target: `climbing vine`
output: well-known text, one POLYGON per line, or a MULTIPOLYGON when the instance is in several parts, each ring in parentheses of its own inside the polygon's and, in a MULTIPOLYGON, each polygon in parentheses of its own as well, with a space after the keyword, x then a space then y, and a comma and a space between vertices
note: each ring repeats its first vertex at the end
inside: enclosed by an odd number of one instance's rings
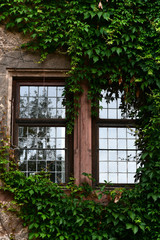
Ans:
POLYGON ((0 150, 1 158, 1 177, 5 183, 4 189, 14 192, 16 201, 22 205, 22 216, 30 231, 30 239, 90 239, 107 240, 134 239, 151 239, 156 240, 160 239, 159 225, 160 213, 160 206, 159 202, 160 194, 159 186, 160 178, 160 90, 160 85, 159 75, 160 69, 160 22, 159 18, 160 0, 104 0, 100 1, 94 0, 73 0, 69 1, 63 0, 54 1, 44 0, 0 0, 0 23, 6 26, 8 30, 21 32, 30 40, 21 47, 31 51, 40 52, 41 56, 40 61, 44 61, 50 53, 57 52, 71 56, 71 71, 66 86, 66 94, 73 94, 72 98, 68 97, 66 102, 69 120, 68 131, 72 130, 79 105, 79 96, 83 90, 81 86, 82 81, 86 81, 88 85, 88 97, 91 101, 92 107, 92 114, 97 106, 97 100, 101 99, 101 89, 106 88, 112 93, 118 88, 123 91, 123 104, 130 104, 139 109, 138 115, 139 137, 137 143, 142 151, 140 162, 141 166, 137 172, 138 183, 133 190, 124 190, 121 199, 115 205, 114 194, 106 192, 105 188, 100 190, 104 194, 111 195, 109 206, 103 206, 92 201, 81 199, 82 193, 87 188, 69 185, 72 195, 66 196, 61 187, 51 183, 48 177, 34 176, 27 178, 17 170, 7 172, 3 165, 6 164, 9 147, 5 144, 0 150))
POLYGON ((98 190, 85 183, 80 186, 74 185, 73 178, 65 187, 54 183, 49 180, 49 173, 42 172, 38 174, 27 177, 25 177, 23 173, 18 170, 16 165, 13 160, 9 162, 11 166, 9 171, 3 167, 7 164, 8 157, 12 157, 12 153, 7 142, 7 138, 1 141, 0 156, 0 163, 1 179, 4 183, 2 189, 14 193, 14 198, 16 202, 21 208, 19 215, 23 220, 25 225, 29 226, 29 239, 70 240, 80 239, 93 240, 120 240, 129 239, 134 240, 139 239, 150 240, 148 239, 159 240, 160 236, 159 226, 160 222, 160 190, 159 186, 160 178, 160 137, 159 133, 160 127, 160 92, 155 91, 148 95, 147 102, 147 108, 145 105, 140 114, 143 116, 141 124, 139 144, 142 148, 141 165, 137 172, 140 182, 133 188, 128 190, 124 188, 116 189, 112 191, 107 190, 108 184, 101 185, 98 190), (104 204, 98 203, 98 199, 105 196, 108 200, 108 204, 104 204))
POLYGON ((36 51, 41 53, 41 61, 44 61, 48 54, 56 51, 70 56, 71 60, 71 76, 67 83, 67 92, 74 93, 74 99, 68 99, 66 103, 68 107, 68 117, 70 118, 68 128, 70 132, 73 127, 74 119, 77 113, 78 101, 78 96, 82 90, 80 85, 81 81, 87 81, 89 86, 88 95, 92 102, 93 112, 96 105, 95 97, 101 99, 100 93, 102 88, 108 88, 115 82, 122 86, 125 91, 124 95, 133 96, 127 99, 131 102, 136 100, 135 96, 140 97, 141 89, 144 93, 149 86, 156 88, 160 87, 159 75, 160 61, 160 52, 159 48, 160 42, 160 25, 159 18, 160 2, 157 0, 137 0, 133 1, 129 0, 110 0, 106 1, 88 0, 71 1, 61 0, 57 1, 39 0, 1 0, 0 5, 0 22, 5 25, 7 29, 12 30, 19 31, 30 39, 23 47, 25 47, 32 51, 36 51))

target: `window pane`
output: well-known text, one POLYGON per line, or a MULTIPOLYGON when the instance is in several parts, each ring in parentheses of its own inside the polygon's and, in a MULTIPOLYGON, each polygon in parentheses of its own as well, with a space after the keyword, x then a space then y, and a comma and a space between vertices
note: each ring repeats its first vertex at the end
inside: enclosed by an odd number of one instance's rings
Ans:
POLYGON ((102 96, 102 101, 100 101, 99 105, 103 108, 99 110, 99 118, 102 119, 121 119, 130 118, 127 114, 123 112, 123 109, 121 109, 121 98, 122 94, 119 90, 118 94, 119 94, 118 98, 115 97, 115 94, 112 94, 112 97, 109 97, 105 94, 107 94, 107 90, 103 90, 101 93, 103 97, 102 96))
POLYGON ((36 172, 42 171, 47 171, 51 173, 53 179, 53 174, 54 176, 55 182, 65 182, 65 127, 19 127, 19 131, 18 146, 20 147, 19 156, 19 164, 20 170, 24 172, 27 176, 36 172))
POLYGON ((65 108, 63 104, 63 98, 62 94, 63 94, 64 87, 52 86, 20 86, 20 110, 19 117, 22 118, 65 118, 65 108))
MULTIPOLYGON (((135 179, 131 179, 132 176, 133 178, 136 172, 137 166, 136 160, 137 161, 138 152, 134 143, 135 143, 136 137, 132 134, 131 136, 130 131, 130 129, 122 127, 99 127, 99 180, 100 182, 104 182, 104 172, 105 174, 105 178, 106 178, 113 183, 133 183, 135 179)), ((135 129, 133 127, 132 132, 135 132, 135 129)))

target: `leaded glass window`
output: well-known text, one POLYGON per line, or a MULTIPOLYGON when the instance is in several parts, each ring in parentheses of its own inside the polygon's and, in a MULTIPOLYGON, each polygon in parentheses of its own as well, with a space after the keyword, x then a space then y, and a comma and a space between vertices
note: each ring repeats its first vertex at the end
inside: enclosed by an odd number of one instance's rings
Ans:
POLYGON ((138 158, 139 152, 135 143, 137 138, 136 133, 135 123, 135 119, 131 119, 129 115, 123 111, 121 101, 121 92, 118 93, 118 97, 114 94, 112 94, 112 98, 106 97, 107 90, 102 91, 103 98, 100 104, 103 108, 99 110, 99 118, 97 121, 97 133, 98 139, 97 144, 98 146, 97 151, 99 174, 98 178, 100 183, 104 183, 104 181, 110 182, 114 184, 132 184, 136 181, 134 177, 138 166, 138 158))
POLYGON ((64 86, 65 82, 57 82, 53 79, 47 82, 39 81, 32 79, 21 81, 21 79, 15 79, 13 83, 13 88, 14 112, 14 143, 19 147, 18 162, 20 170, 27 176, 43 171, 49 172, 51 180, 58 183, 65 183, 68 176, 69 163, 68 159, 71 151, 68 150, 72 140, 68 144, 69 138, 66 134, 66 111, 63 102, 65 100, 63 96, 64 86))

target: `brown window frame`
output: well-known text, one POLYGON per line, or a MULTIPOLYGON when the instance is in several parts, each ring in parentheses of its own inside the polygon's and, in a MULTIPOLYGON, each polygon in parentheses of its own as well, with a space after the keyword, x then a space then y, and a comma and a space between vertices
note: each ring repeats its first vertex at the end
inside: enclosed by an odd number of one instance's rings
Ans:
MULTIPOLYGON (((104 183, 100 183, 99 180, 99 128, 102 127, 106 127, 129 128, 136 128, 136 124, 137 120, 133 119, 118 119, 120 118, 115 119, 99 118, 99 108, 97 108, 97 116, 92 119, 92 161, 92 171, 93 177, 95 180, 95 185, 101 185, 104 183)), ((112 184, 107 186, 110 190, 110 188, 121 187, 132 187, 136 184, 128 183, 123 184, 121 183, 112 183, 112 184)), ((107 150, 109 150, 108 148, 107 150)))
MULTIPOLYGON (((20 118, 19 115, 20 92, 20 86, 65 86, 65 78, 55 77, 46 77, 45 79, 42 77, 13 77, 12 99, 12 125, 11 129, 12 135, 12 144, 14 147, 18 146, 18 127, 21 126, 28 126, 33 127, 31 126, 40 127, 66 127, 67 121, 66 119, 56 118, 50 118, 46 119, 42 118, 38 118, 34 119, 35 118, 20 118)), ((70 177, 73 176, 73 134, 69 134, 69 136, 66 132, 65 141, 65 147, 66 151, 65 158, 65 183, 67 183, 68 182, 70 177)))

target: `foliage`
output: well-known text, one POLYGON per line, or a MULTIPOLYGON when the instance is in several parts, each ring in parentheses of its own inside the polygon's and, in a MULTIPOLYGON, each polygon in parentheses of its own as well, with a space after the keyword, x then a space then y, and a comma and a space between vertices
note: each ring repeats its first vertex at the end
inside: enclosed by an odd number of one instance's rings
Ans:
POLYGON ((138 184, 131 190, 122 189, 122 195, 119 201, 115 203, 116 191, 110 192, 106 191, 106 186, 102 187, 101 192, 110 197, 110 203, 106 206, 87 199, 87 195, 96 197, 96 193, 86 184, 79 186, 70 183, 65 187, 72 192, 69 196, 63 191, 63 187, 52 183, 47 176, 37 175, 27 178, 13 166, 8 173, 4 167, 8 157, 12 155, 6 142, 0 149, 0 162, 1 178, 5 183, 4 189, 14 192, 16 201, 21 205, 21 217, 29 227, 30 233, 30 239, 70 239, 105 240, 151 239, 156 240, 160 239, 160 232, 159 228, 160 222, 160 190, 159 186, 160 178, 160 97, 159 89, 160 85, 159 76, 160 52, 159 48, 160 42, 160 25, 159 16, 160 4, 159 0, 118 0, 111 0, 98 2, 94 0, 51 1, 47 0, 0 0, 0 20, 8 29, 18 31, 31 38, 25 47, 32 51, 39 51, 41 55, 41 60, 45 60, 48 54, 55 51, 71 56, 71 77, 67 79, 66 91, 69 95, 66 103, 68 114, 70 119, 68 129, 72 130, 74 121, 79 105, 79 96, 82 91, 81 84, 82 80, 88 82, 88 96, 92 103, 93 111, 97 104, 96 100, 101 99, 101 88, 107 88, 111 93, 116 91, 117 87, 124 90, 123 97, 124 103, 134 104, 139 110, 139 120, 138 124, 139 132, 139 139, 137 143, 142 152, 140 159, 141 166, 137 172, 138 184), (70 98, 70 93, 74 95, 70 98))
MULTIPOLYGON (((90 185, 84 183, 80 186, 76 186, 73 178, 65 187, 51 182, 48 174, 42 173, 26 178, 23 173, 17 170, 17 166, 13 163, 9 171, 3 167, 9 157, 10 153, 8 144, 4 140, 4 144, 0 150, 0 160, 1 178, 4 182, 3 190, 14 193, 15 200, 21 207, 20 217, 24 220, 25 225, 29 225, 29 239, 52 239, 63 240, 67 239, 72 240, 78 239, 95 240, 117 240, 140 239, 147 240, 151 239, 156 240, 160 239, 160 233, 159 229, 160 219, 160 190, 159 186, 160 178, 160 158, 159 154, 160 142, 159 132, 160 124, 160 93, 154 90, 152 94, 148 95, 147 106, 142 109, 139 114, 140 118, 140 136, 138 144, 142 149, 141 162, 142 167, 138 169, 137 174, 141 181, 132 189, 128 190, 124 188, 111 191, 107 190, 107 183, 98 190, 93 189, 90 185), (103 196, 107 196, 110 201, 108 205, 103 205, 97 201, 103 196)), ((91 175, 84 173, 84 175, 92 179, 91 175)))
POLYGON ((159 36, 160 32, 160 25, 159 16, 160 4, 159 0, 137 0, 133 1, 129 0, 119 0, 121 1, 111 0, 107 1, 103 0, 98 4, 98 0, 73 0, 69 1, 63 0, 56 1, 40 0, 1 0, 0 7, 0 21, 9 29, 21 32, 31 39, 24 46, 30 50, 40 52, 42 61, 46 58, 48 53, 58 52, 71 56, 71 76, 68 80, 67 85, 67 92, 74 93, 74 99, 70 99, 66 102, 69 120, 68 129, 68 133, 72 130, 74 120, 77 114, 77 108, 79 107, 78 100, 82 90, 80 84, 83 80, 88 81, 89 87, 88 93, 89 97, 92 101, 93 112, 94 114, 94 108, 97 104, 95 98, 101 99, 100 93, 102 88, 112 88, 110 83, 117 82, 125 91, 125 100, 128 95, 128 101, 134 102, 135 96, 139 97, 141 90, 145 91, 149 86, 160 87, 159 75, 160 59, 160 52, 159 50, 160 40, 159 36))

